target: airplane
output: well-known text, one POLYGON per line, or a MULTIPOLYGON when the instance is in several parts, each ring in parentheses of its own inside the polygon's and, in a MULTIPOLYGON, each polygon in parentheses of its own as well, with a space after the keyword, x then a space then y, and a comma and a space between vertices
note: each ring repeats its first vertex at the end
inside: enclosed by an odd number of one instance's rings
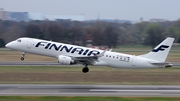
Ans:
POLYGON ((116 52, 112 52, 112 51, 89 48, 80 46, 67 44, 44 40, 32 38, 24 37, 15 40, 6 44, 6 47, 15 50, 21 51, 22 55, 21 59, 23 62, 25 55, 25 53, 29 53, 46 56, 57 58, 58 62, 63 65, 69 65, 80 64, 84 65, 84 68, 82 68, 82 72, 85 73, 89 72, 89 70, 88 65, 103 66, 108 66, 116 68, 163 68, 170 67, 174 66, 169 62, 165 62, 174 40, 174 38, 168 37, 152 50, 149 53, 141 55, 136 56, 136 55, 125 54, 116 52))

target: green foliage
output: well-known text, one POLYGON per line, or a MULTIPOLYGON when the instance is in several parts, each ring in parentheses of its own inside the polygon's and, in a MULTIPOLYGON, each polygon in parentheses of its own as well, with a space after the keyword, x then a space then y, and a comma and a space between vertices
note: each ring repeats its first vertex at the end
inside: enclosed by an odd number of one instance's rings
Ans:
POLYGON ((30 37, 55 41, 62 42, 79 45, 85 45, 86 43, 87 35, 90 35, 92 40, 93 45, 97 45, 99 46, 103 45, 111 47, 115 47, 119 45, 133 45, 138 44, 151 45, 152 47, 156 45, 166 37, 174 37, 176 38, 175 42, 180 42, 180 20, 168 22, 158 23, 142 22, 133 24, 112 22, 111 23, 107 22, 95 21, 97 22, 82 22, 67 20, 60 20, 55 22, 53 21, 40 21, 22 22, 4 21, 0 21, 0 37, 6 42, 8 42, 16 39, 20 37, 30 37))
POLYGON ((103 24, 99 22, 98 22, 96 26, 94 28, 90 29, 92 33, 91 34, 93 38, 93 44, 96 45, 106 45, 111 48, 112 47, 116 47, 118 40, 118 32, 116 32, 117 29, 116 28, 111 26, 108 24, 107 23, 103 24))
POLYGON ((5 43, 3 39, 1 37, 0 39, 0 48, 5 46, 5 43))
POLYGON ((174 37, 175 38, 175 42, 176 42, 180 43, 180 27, 173 26, 175 27, 171 26, 169 27, 168 27, 164 33, 165 36, 170 37, 174 37))
POLYGON ((144 31, 146 34, 145 40, 145 44, 150 45, 153 47, 154 47, 160 43, 164 38, 162 34, 163 34, 164 30, 160 24, 152 23, 151 23, 147 25, 144 31))
POLYGON ((42 38, 42 34, 39 26, 35 24, 29 24, 26 28, 26 32, 28 37, 35 38, 42 38))

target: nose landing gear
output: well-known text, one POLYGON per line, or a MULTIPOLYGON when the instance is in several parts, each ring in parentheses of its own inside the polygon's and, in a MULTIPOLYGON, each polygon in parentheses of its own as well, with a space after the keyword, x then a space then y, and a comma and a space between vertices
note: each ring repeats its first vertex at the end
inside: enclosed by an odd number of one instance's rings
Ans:
POLYGON ((22 61, 23 61, 26 53, 24 52, 22 52, 21 62, 22 61))

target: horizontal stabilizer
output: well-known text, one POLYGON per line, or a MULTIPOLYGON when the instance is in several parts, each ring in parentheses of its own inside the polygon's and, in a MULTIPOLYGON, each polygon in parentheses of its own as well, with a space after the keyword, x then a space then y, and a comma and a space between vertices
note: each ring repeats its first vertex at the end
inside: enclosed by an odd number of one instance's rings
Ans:
POLYGON ((172 66, 174 65, 168 62, 152 62, 150 63, 154 65, 158 65, 162 66, 162 65, 166 67, 166 68, 170 67, 174 67, 172 66))

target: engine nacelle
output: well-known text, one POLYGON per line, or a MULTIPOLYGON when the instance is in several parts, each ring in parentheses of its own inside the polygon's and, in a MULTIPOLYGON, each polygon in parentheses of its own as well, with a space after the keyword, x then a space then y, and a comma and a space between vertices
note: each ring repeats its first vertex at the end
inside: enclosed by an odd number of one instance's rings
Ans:
POLYGON ((70 57, 61 55, 58 57, 58 62, 63 65, 68 65, 75 64, 74 60, 70 57))

